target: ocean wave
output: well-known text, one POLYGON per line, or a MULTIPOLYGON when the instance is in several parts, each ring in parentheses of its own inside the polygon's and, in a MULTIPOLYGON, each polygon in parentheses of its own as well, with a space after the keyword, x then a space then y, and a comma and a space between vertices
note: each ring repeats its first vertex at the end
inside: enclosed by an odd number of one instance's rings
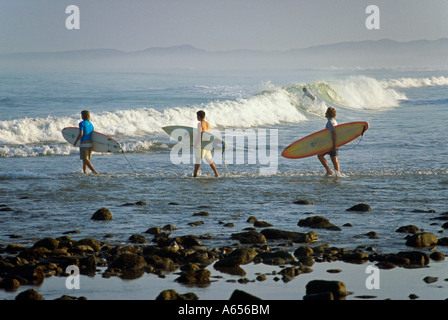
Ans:
MULTIPOLYGON (((141 140, 151 134, 163 133, 162 126, 176 125, 197 126, 196 113, 200 108, 207 113, 207 119, 213 128, 245 128, 274 125, 281 123, 298 123, 307 120, 305 108, 301 110, 297 95, 293 94, 282 88, 278 87, 247 98, 241 98, 234 100, 213 101, 207 104, 201 105, 173 107, 162 110, 157 110, 153 108, 143 108, 120 110, 112 112, 91 113, 91 118, 96 131, 112 136, 137 138, 141 140)), ((24 118, 0 121, 0 145, 24 145, 44 143, 46 144, 65 141, 62 136, 61 131, 64 127, 77 126, 80 120, 78 114, 70 117, 24 118)))
MULTIPOLYGON (((393 82, 385 83, 372 78, 360 76, 330 82, 324 81, 307 84, 297 84, 286 87, 277 86, 267 81, 258 87, 258 92, 247 97, 217 100, 199 105, 182 106, 159 109, 149 107, 129 108, 121 110, 90 113, 95 130, 118 139, 127 152, 140 152, 162 147, 160 143, 165 141, 165 134, 161 128, 165 126, 174 125, 197 126, 196 113, 199 109, 204 110, 212 127, 218 130, 226 128, 253 128, 283 124, 297 124, 308 120, 309 116, 323 117, 328 104, 334 104, 341 107, 374 110, 399 106, 401 100, 407 100, 405 95, 390 87, 393 82), (314 103, 303 96, 302 87, 307 87, 324 100, 314 103)), ((0 121, 0 157, 23 156, 69 155, 77 149, 66 144, 61 132, 64 127, 77 126, 80 120, 78 114, 70 116, 62 117, 49 116, 45 118, 24 118, 0 121)), ((212 90, 208 87, 201 87, 200 90, 212 90)), ((225 89, 217 88, 227 94, 225 89)))
POLYGON ((47 175, 42 173, 31 172, 24 170, 23 171, 11 172, 0 172, 0 181, 3 180, 19 180, 38 179, 48 179, 51 177, 47 175))
POLYGON ((394 88, 416 88, 423 87, 444 86, 448 86, 448 77, 440 76, 441 77, 419 78, 406 78, 404 77, 396 79, 385 80, 379 81, 384 87, 389 88, 393 87, 394 88))
POLYGON ((321 100, 340 107, 363 110, 376 110, 400 106, 400 102, 408 99, 405 95, 392 88, 384 85, 384 83, 373 78, 362 76, 350 77, 346 79, 329 82, 326 81, 316 82, 309 85, 311 89, 321 100))

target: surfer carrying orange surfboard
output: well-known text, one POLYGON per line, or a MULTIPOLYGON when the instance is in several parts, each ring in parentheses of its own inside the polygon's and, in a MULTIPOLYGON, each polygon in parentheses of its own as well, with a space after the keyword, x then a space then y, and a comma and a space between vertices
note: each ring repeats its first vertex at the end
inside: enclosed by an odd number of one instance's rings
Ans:
POLYGON ((326 170, 326 176, 329 176, 333 174, 333 172, 330 168, 325 158, 326 155, 329 155, 333 164, 335 170, 337 175, 339 173, 338 150, 336 146, 336 133, 335 126, 337 126, 337 122, 335 118, 336 116, 336 111, 334 107, 329 107, 326 112, 325 116, 328 120, 326 126, 326 128, 330 130, 333 146, 330 151, 324 153, 318 154, 318 158, 326 170))

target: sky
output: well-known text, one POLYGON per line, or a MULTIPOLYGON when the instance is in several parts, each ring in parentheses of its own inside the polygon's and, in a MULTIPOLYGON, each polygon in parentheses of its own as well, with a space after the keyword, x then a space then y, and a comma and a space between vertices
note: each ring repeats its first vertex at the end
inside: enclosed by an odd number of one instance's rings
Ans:
POLYGON ((48 52, 93 49, 115 49, 129 52, 143 50, 150 47, 167 47, 187 44, 210 51, 222 51, 243 49, 260 50, 287 50, 340 42, 388 39, 400 41, 448 39, 448 0, 258 0, 0 0, 0 53, 29 52, 48 52), (68 5, 77 5, 80 11, 80 30, 67 30, 65 22, 69 15, 65 12, 68 5), (379 29, 369 30, 366 26, 366 20, 371 15, 365 13, 368 5, 376 5, 379 9, 379 29))

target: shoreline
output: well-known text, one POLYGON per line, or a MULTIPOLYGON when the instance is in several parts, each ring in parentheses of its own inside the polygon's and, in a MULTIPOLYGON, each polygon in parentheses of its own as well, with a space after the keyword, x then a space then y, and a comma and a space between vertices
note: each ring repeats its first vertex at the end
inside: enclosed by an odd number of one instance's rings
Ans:
MULTIPOLYGON (((445 250, 448 238, 439 238, 432 233, 416 229, 410 226, 403 226, 403 239, 408 249, 393 253, 378 253, 375 248, 367 246, 352 249, 338 248, 328 244, 317 244, 320 230, 338 228, 322 217, 314 216, 299 220, 299 225, 308 223, 308 232, 303 233, 276 229, 270 225, 253 217, 247 219, 255 226, 238 231, 233 230, 225 245, 210 246, 211 235, 189 235, 170 237, 173 226, 149 228, 146 233, 150 242, 143 236, 138 234, 130 235, 127 245, 113 245, 113 240, 97 240, 90 238, 74 241, 69 234, 55 239, 45 238, 37 241, 30 247, 14 244, 0 244, 0 298, 8 300, 16 299, 24 292, 38 291, 42 299, 50 300, 68 296, 90 300, 155 300, 165 290, 175 290, 178 295, 163 297, 171 299, 185 299, 184 295, 191 294, 194 300, 229 300, 236 289, 240 290, 256 298, 271 300, 335 299, 346 300, 408 300, 412 299, 435 300, 448 298, 448 278, 445 255, 441 250, 445 250), (75 264, 81 272, 79 290, 66 288, 66 267, 75 264), (331 296, 317 294, 306 288, 312 280, 326 280, 330 288, 322 289, 321 293, 332 292, 331 296), (378 288, 367 288, 368 277, 374 272, 367 267, 372 266, 378 271, 378 288), (339 283, 341 292, 333 292, 330 286, 339 283)), ((208 212, 200 211, 197 216, 206 216, 208 212)), ((440 215, 441 221, 448 216, 446 212, 440 215)), ((370 233, 369 238, 376 234, 370 233)))

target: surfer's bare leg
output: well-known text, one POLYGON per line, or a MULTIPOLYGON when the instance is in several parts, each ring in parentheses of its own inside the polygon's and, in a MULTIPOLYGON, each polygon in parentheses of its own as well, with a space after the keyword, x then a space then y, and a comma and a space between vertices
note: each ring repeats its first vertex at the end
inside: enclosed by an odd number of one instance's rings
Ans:
POLYGON ((99 174, 98 173, 94 168, 90 161, 88 160, 83 160, 83 172, 86 173, 87 167, 95 174, 99 174))
POLYGON ((331 156, 331 160, 333 164, 335 171, 339 172, 339 165, 337 156, 331 156))
POLYGON ((218 173, 215 165, 214 162, 210 162, 212 163, 209 163, 210 167, 211 167, 215 174, 215 177, 219 177, 219 174, 218 173))
POLYGON ((194 173, 193 177, 197 177, 198 171, 199 173, 200 165, 201 164, 195 164, 194 171, 194 173))
POLYGON ((320 154, 319 153, 318 158, 326 170, 327 171, 326 176, 328 176, 332 174, 333 173, 328 164, 325 158, 325 154, 320 154))

